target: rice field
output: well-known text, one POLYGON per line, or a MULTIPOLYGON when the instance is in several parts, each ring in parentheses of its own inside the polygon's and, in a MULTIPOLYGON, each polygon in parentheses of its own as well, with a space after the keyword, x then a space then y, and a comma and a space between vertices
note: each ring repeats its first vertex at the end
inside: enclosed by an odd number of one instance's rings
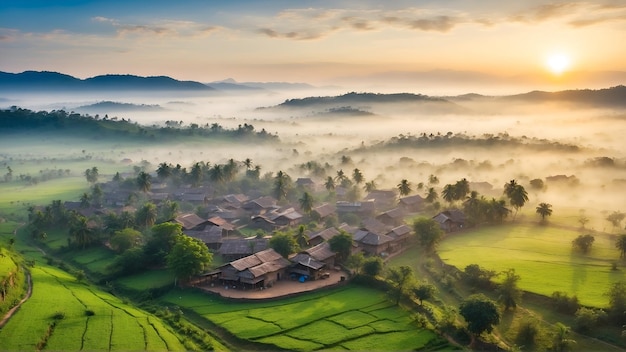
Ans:
POLYGON ((174 282, 175 276, 172 272, 165 269, 160 270, 152 270, 137 274, 123 277, 117 280, 116 283, 127 289, 138 291, 143 291, 151 289, 160 288, 167 286, 173 286, 174 282))
POLYGON ((591 250, 587 255, 572 249, 572 241, 582 232, 571 229, 527 223, 519 223, 495 227, 487 227, 467 232, 450 235, 441 242, 438 249, 439 256, 445 262, 463 270, 468 264, 477 264, 487 269, 499 271, 514 268, 521 277, 519 285, 523 290, 549 296, 556 291, 561 291, 578 297, 581 304, 604 308, 609 303, 605 294, 612 283, 626 280, 626 267, 620 265, 617 270, 612 270, 612 263, 621 263, 619 251, 615 247, 615 239, 614 235, 597 234, 591 250))
POLYGON ((389 302, 383 292, 363 287, 351 285, 346 287, 268 302, 231 302, 199 292, 181 291, 173 291, 161 299, 168 304, 173 304, 195 312, 211 322, 224 328, 236 337, 261 344, 266 350, 279 349, 299 351, 326 350, 415 350, 427 348, 433 350, 451 348, 448 342, 429 330, 416 326, 407 312, 389 302))
POLYGON ((75 278, 62 270, 50 266, 37 265, 31 269, 33 281, 33 292, 31 297, 0 331, 0 344, 2 350, 15 351, 44 349, 53 350, 187 350, 171 330, 156 317, 124 303, 118 298, 90 286, 77 282, 75 278))

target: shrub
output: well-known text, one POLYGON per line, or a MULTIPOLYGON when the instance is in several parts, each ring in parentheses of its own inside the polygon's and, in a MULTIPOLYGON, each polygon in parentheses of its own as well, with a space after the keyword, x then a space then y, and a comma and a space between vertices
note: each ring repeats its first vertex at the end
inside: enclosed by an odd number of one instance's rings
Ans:
POLYGON ((85 315, 88 316, 94 316, 95 314, 95 312, 93 310, 89 309, 88 309, 85 311, 85 315))
POLYGON ((558 291, 554 291, 552 295, 553 305, 556 311, 563 313, 570 314, 574 314, 578 309, 580 307, 577 296, 569 297, 566 293, 558 291))
POLYGON ((55 320, 61 320, 65 318, 65 313, 60 311, 58 311, 51 317, 55 320))
POLYGON ((517 335, 515 340, 516 344, 526 347, 528 349, 532 349, 536 342, 538 336, 540 332, 540 328, 538 323, 534 320, 525 320, 520 323, 517 331, 517 335))
POLYGON ((582 333, 587 333, 592 331, 596 327, 602 323, 606 321, 607 315, 604 311, 600 309, 596 309, 581 307, 576 311, 575 316, 575 330, 582 333))

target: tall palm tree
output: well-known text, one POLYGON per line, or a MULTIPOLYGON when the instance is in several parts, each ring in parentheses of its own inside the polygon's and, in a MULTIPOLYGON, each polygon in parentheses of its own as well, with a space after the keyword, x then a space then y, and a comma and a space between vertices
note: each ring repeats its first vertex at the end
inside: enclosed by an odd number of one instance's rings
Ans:
POLYGON ((511 205, 516 209, 514 217, 515 220, 516 215, 520 208, 522 208, 529 199, 528 195, 523 186, 518 184, 511 190, 509 196, 511 205))
POLYGON ((338 170, 335 177, 335 181, 340 183, 344 181, 347 177, 341 168, 340 170, 338 170))
POLYGON ((456 194, 456 189, 455 185, 450 184, 446 184, 443 189, 441 194, 442 194, 443 199, 449 203, 452 204, 457 197, 456 194))
POLYGON ((552 205, 547 203, 541 202, 536 208, 536 213, 540 215, 542 219, 542 221, 545 221, 545 218, 552 215, 552 205))
POLYGON ((243 161, 243 165, 247 168, 245 169, 250 170, 252 166, 252 160, 250 158, 247 158, 243 161))
POLYGON ((137 210, 136 217, 136 223, 146 228, 151 227, 156 221, 158 212, 155 204, 149 202, 144 204, 141 208, 137 210))
POLYGON ((88 219, 83 216, 76 216, 71 223, 69 234, 73 237, 76 244, 83 249, 90 244, 91 244, 94 239, 93 237, 94 233, 93 229, 91 229, 88 223, 88 219))
POLYGON ((511 196, 518 185, 517 181, 514 178, 504 185, 504 194, 509 198, 511 198, 511 196))
POLYGON ((286 199, 289 185, 288 183, 290 179, 288 175, 281 170, 277 174, 274 180, 274 194, 277 200, 281 200, 286 199))
POLYGON ((195 187, 199 186, 202 181, 203 175, 203 163, 197 162, 193 164, 190 174, 191 182, 194 187, 195 187))
POLYGON ((209 172, 211 181, 217 183, 222 183, 225 181, 225 177, 224 173, 223 166, 218 164, 215 164, 210 170, 209 172))
POLYGON ((434 188, 435 187, 429 187, 425 199, 428 203, 432 203, 436 201, 437 200, 439 196, 437 192, 434 188))
POLYGON ((310 193, 305 191, 299 201, 301 209, 306 213, 310 213, 313 207, 314 202, 314 198, 312 197, 310 193))
POLYGON ((324 185, 325 187, 329 192, 335 189, 335 183, 334 179, 330 176, 328 176, 324 185))
POLYGON ((617 238, 616 245, 616 249, 617 247, 620 251, 620 257, 622 258, 626 256, 626 234, 622 235, 621 235, 617 238))
POLYGON ((352 178, 354 182, 358 185, 364 181, 364 178, 362 172, 357 168, 356 167, 353 171, 352 178))
POLYGON ((411 193, 412 191, 411 186, 409 181, 405 179, 403 179, 397 186, 397 188, 401 196, 405 196, 411 193))
POLYGON ((371 192, 377 189, 377 186, 375 181, 373 180, 366 182, 364 188, 367 193, 371 192))
POLYGON ((432 174, 428 176, 430 177, 429 178, 428 183, 430 185, 435 185, 439 184, 439 180, 438 177, 432 174))
POLYGON ((138 187, 142 192, 146 193, 150 191, 151 189, 152 181, 152 177, 147 173, 143 171, 141 171, 138 175, 136 181, 138 187))
POLYGON ((297 230, 295 236, 294 236, 296 241, 301 249, 306 248, 309 246, 309 240, 307 235, 306 234, 306 228, 304 225, 300 225, 297 230))
POLYGON ((501 223, 503 219, 507 217, 510 212, 510 210, 506 208, 506 203, 504 199, 497 200, 493 197, 489 205, 489 214, 491 218, 501 223))
POLYGON ((172 165, 165 162, 164 162, 160 164, 159 165, 156 171, 158 178, 163 181, 164 180, 168 178, 172 175, 172 165))

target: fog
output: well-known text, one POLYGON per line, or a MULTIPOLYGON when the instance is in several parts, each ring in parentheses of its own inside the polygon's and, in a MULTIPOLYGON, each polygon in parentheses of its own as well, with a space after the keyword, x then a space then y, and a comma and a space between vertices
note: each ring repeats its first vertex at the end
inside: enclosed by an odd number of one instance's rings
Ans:
MULTIPOLYGON (((483 190, 484 197, 501 197, 503 184, 515 178, 529 191, 530 207, 542 201, 553 204, 556 214, 561 206, 572 212, 583 210, 600 218, 606 212, 626 209, 626 202, 621 191, 626 183, 626 157, 625 153, 626 111, 598 106, 583 106, 570 103, 535 103, 450 97, 451 104, 444 109, 435 104, 371 104, 366 102, 349 106, 349 111, 335 111, 331 105, 288 109, 275 107, 287 99, 339 95, 349 92, 339 88, 297 91, 218 92, 198 94, 143 93, 139 94, 120 93, 33 95, 3 94, 0 104, 6 107, 14 105, 34 110, 62 109, 95 115, 124 118, 143 125, 162 125, 168 120, 183 121, 183 127, 193 123, 200 125, 217 123, 226 128, 233 128, 245 123, 279 136, 280 145, 251 145, 232 143, 196 142, 164 147, 156 145, 109 145, 105 143, 65 142, 66 148, 52 148, 51 144, 59 146, 60 141, 50 141, 40 144, 29 142, 28 150, 39 157, 47 155, 58 158, 89 153, 95 160, 120 161, 126 157, 136 162, 143 160, 154 166, 166 162, 188 166, 197 161, 220 163, 232 158, 239 161, 249 158, 262 167, 262 173, 283 170, 294 178, 309 176, 300 165, 312 161, 330 164, 329 177, 341 169, 349 176, 356 167, 362 171, 366 181, 375 180, 379 188, 395 188, 402 178, 411 181, 415 193, 425 194, 425 190, 416 190, 418 183, 427 183, 429 174, 437 175, 441 181, 437 188, 465 177, 471 182, 489 182, 494 190, 483 190), (399 146, 389 142, 420 137, 421 135, 434 140, 457 136, 466 142, 399 146), (105 101, 136 105, 133 110, 98 111, 88 106, 105 101), (575 176, 577 183, 550 182, 545 178, 557 175, 575 176), (538 178, 547 183, 544 190, 533 190, 528 181, 538 178), (142 112, 141 105, 161 108, 142 112), (609 164, 597 161, 601 156, 611 160, 609 164), (341 164, 342 156, 349 157, 350 162, 341 164)), ((4 157, 25 158, 24 140, 0 141, 4 157)))

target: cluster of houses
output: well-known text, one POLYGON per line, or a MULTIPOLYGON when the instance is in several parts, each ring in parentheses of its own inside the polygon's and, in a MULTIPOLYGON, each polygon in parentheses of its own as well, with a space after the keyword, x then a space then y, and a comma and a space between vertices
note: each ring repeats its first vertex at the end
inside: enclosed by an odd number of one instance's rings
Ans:
MULTIPOLYGON (((361 202, 338 201, 334 204, 324 203, 314 207, 309 216, 322 224, 326 218, 349 213, 354 214, 362 220, 358 226, 343 224, 307 234, 310 247, 288 259, 283 258, 269 247, 269 238, 263 235, 245 238, 237 231, 243 227, 255 230, 262 235, 300 225, 306 218, 297 205, 281 206, 272 196, 235 194, 212 196, 210 190, 203 187, 168 190, 157 185, 146 196, 155 204, 168 200, 189 203, 206 211, 207 216, 202 217, 193 212, 179 215, 171 221, 181 224, 184 234, 202 241, 227 264, 208 274, 210 278, 245 285, 271 285, 274 281, 289 277, 299 279, 318 279, 324 277, 325 270, 334 267, 335 254, 329 249, 328 240, 344 231, 353 237, 353 253, 362 252, 366 255, 388 256, 403 250, 411 238, 412 229, 403 221, 407 214, 422 211, 426 201, 419 195, 398 198, 394 190, 376 190, 369 193, 361 202)), ((121 207, 128 201, 129 193, 110 184, 103 184, 103 199, 106 207, 121 207)), ((446 211, 433 217, 445 231, 453 231, 462 228, 465 220, 461 211, 446 211)), ((296 183, 314 188, 314 183, 309 179, 299 179, 296 183)))

